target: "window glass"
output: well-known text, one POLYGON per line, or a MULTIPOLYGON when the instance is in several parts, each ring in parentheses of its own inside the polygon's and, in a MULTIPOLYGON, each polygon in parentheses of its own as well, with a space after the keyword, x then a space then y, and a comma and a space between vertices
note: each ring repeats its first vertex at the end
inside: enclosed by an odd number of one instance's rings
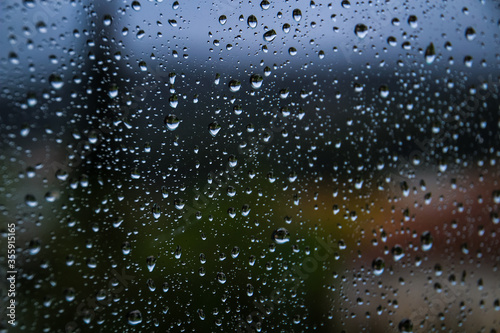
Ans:
POLYGON ((0 99, 0 168, 1 254, 5 291, 1 296, 8 309, 0 320, 2 331, 17 332, 346 332, 458 332, 496 332, 500 326, 499 224, 500 202, 500 108, 498 103, 500 74, 500 7, 497 1, 241 1, 88 1, 6 0, 1 2, 0 99))

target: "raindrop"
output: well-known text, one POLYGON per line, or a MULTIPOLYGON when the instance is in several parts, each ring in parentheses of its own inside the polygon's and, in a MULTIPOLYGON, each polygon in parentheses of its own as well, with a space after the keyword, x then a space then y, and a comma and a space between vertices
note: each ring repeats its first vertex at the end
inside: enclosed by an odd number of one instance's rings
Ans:
POLYGON ((217 275, 217 281, 222 284, 224 284, 226 281, 226 277, 224 273, 223 272, 219 272, 217 275))
POLYGON ((219 23, 222 25, 226 24, 227 20, 227 19, 226 15, 221 15, 219 18, 219 23))
POLYGON ((429 231, 425 231, 421 236, 421 242, 422 250, 425 251, 429 251, 432 247, 433 243, 433 239, 431 234, 429 231))
POLYGON ((273 29, 266 32, 265 32, 263 36, 265 41, 270 42, 274 40, 276 38, 277 34, 275 30, 273 29))
POLYGON ((294 9, 292 14, 295 21, 298 22, 300 21, 302 17, 302 13, 300 9, 294 9))
POLYGON ((384 272, 385 266, 385 261, 381 258, 380 257, 374 260, 373 259, 372 266, 374 275, 379 276, 384 272))
POLYGON ((161 215, 160 205, 159 207, 159 205, 155 203, 154 205, 153 203, 152 212, 155 219, 159 219, 161 215))
POLYGON ((141 323, 142 321, 142 315, 140 311, 138 310, 132 310, 134 311, 130 311, 127 316, 128 322, 131 325, 136 325, 141 323))
POLYGON ((139 1, 133 1, 132 3, 132 7, 135 11, 139 11, 141 9, 141 5, 139 1))
POLYGON ((238 92, 240 90, 241 86, 241 82, 237 80, 231 80, 228 85, 231 92, 238 92))
POLYGON ((404 251, 401 245, 395 245, 392 249, 391 251, 394 259, 396 261, 398 261, 404 257, 404 251))
POLYGON ((54 89, 60 89, 63 87, 64 83, 62 79, 59 75, 52 74, 51 76, 50 74, 49 81, 50 83, 54 89))
POLYGON ((263 0, 260 4, 261 8, 264 10, 266 10, 270 8, 270 2, 267 0, 263 0))
POLYGON ((431 64, 435 59, 436 55, 435 48, 433 44, 434 43, 430 43, 425 52, 425 59, 427 63, 427 64, 431 64))
POLYGON ((417 17, 414 15, 410 15, 408 19, 408 24, 409 24, 411 28, 417 28, 418 24, 417 21, 417 17))
POLYGON ((280 228, 273 231, 271 238, 273 240, 278 244, 282 244, 287 243, 290 239, 290 235, 287 229, 283 228, 280 228))
POLYGON ((362 39, 365 38, 368 33, 368 29, 366 25, 362 24, 357 24, 355 27, 354 31, 357 36, 362 39))
POLYGON ((25 201, 26 205, 27 205, 32 208, 37 206, 38 204, 38 203, 34 195, 28 194, 27 196, 26 194, 25 201))
POLYGON ((154 270, 156 263, 157 260, 156 257, 152 256, 148 256, 146 260, 147 264, 147 265, 149 272, 152 272, 154 270))
POLYGON ((217 135, 221 128, 221 126, 216 122, 211 122, 213 123, 209 124, 209 130, 210 134, 214 137, 217 135))
POLYGON ((387 98, 389 95, 389 89, 387 85, 383 85, 379 87, 379 92, 381 97, 383 98, 387 98))
POLYGON ((168 129, 172 131, 178 128, 180 121, 175 114, 171 114, 167 116, 164 121, 168 129))
POLYGON ((250 28, 255 28, 257 27, 257 23, 258 23, 257 19, 254 15, 250 15, 247 20, 247 23, 250 28))
POLYGON ((476 37, 476 31, 471 27, 467 27, 465 33, 465 37, 466 35, 467 40, 471 41, 475 39, 476 37))
POLYGON ((399 323, 398 327, 399 331, 403 333, 409 333, 413 332, 413 323, 408 319, 404 319, 399 323))
POLYGON ((253 74, 250 79, 250 81, 252 88, 257 89, 259 89, 262 85, 263 81, 263 77, 261 75, 257 74, 253 74))

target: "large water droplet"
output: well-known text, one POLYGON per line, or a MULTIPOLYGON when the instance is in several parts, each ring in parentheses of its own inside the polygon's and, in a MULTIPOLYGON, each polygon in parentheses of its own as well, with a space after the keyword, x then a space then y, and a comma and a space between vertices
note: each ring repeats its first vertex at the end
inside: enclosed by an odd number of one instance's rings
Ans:
POLYGON ((180 123, 180 121, 175 114, 171 114, 167 116, 164 121, 168 129, 173 131, 173 130, 177 129, 180 123))
POLYGON ((432 247, 433 243, 433 239, 431 234, 429 231, 425 231, 421 236, 421 242, 422 250, 425 251, 429 251, 432 247))
POLYGON ((254 15, 250 15, 247 20, 247 23, 250 28, 255 28, 257 27, 257 23, 258 23, 257 19, 254 15))
POLYGON ((128 322, 131 325, 136 325, 141 323, 142 321, 142 315, 140 311, 138 310, 132 310, 134 311, 130 311, 127 316, 128 322))
POLYGON ((54 89, 60 89, 63 87, 64 83, 62 79, 59 75, 52 74, 51 76, 50 74, 49 81, 50 83, 54 89))
POLYGON ((152 272, 154 270, 156 263, 157 260, 156 257, 152 256, 148 256, 146 260, 147 265, 149 272, 152 272))
POLYGON ((132 7, 135 11, 139 11, 141 9, 141 5, 139 1, 133 1, 132 3, 132 7))
POLYGON ((263 81, 263 77, 261 75, 257 74, 253 74, 250 79, 250 81, 252 88, 257 89, 259 89, 262 85, 263 81))
POLYGON ((221 128, 221 126, 216 122, 211 122, 213 123, 209 124, 209 129, 210 133, 214 138, 217 135, 221 128))
POLYGON ((222 284, 224 284, 226 281, 226 277, 224 273, 223 272, 219 272, 217 275, 217 281, 222 284))
POLYGON ((398 261, 404 257, 404 251, 401 245, 395 245, 392 249, 391 251, 394 259, 396 261, 398 261))
POLYGON ((377 258, 372 262, 373 274, 377 276, 380 276, 384 271, 385 267, 385 263, 384 259, 380 258, 377 258))
POLYGON ((434 47, 433 43, 430 43, 425 52, 425 59, 427 63, 427 64, 431 64, 435 59, 436 55, 435 51, 435 47, 434 47))
POLYGON ((277 34, 275 30, 273 29, 266 32, 265 32, 263 36, 265 41, 270 42, 274 40, 276 38, 277 34))
POLYGON ((362 39, 365 38, 368 33, 368 29, 366 25, 362 24, 357 24, 355 27, 354 31, 357 36, 362 39))
POLYGON ((287 229, 283 228, 279 228, 279 229, 274 230, 271 237, 277 244, 282 244, 287 243, 290 239, 290 235, 287 229))
POLYGON ((237 80, 231 80, 228 85, 231 92, 236 92, 240 90, 241 86, 241 82, 237 80))
POLYGON ((299 22, 301 20, 302 16, 301 10, 299 9, 294 9, 293 12, 293 17, 296 22, 299 22))
POLYGON ((398 327, 399 331, 403 333, 409 333, 413 332, 413 324, 411 320, 407 319, 403 319, 399 324, 398 327))
POLYGON ((471 27, 467 27, 465 33, 465 37, 466 35, 467 40, 471 41, 475 39, 476 35, 475 29, 471 27))
POLYGON ((26 205, 27 205, 32 208, 37 206, 38 204, 38 203, 34 195, 28 194, 27 196, 26 194, 25 201, 26 205))

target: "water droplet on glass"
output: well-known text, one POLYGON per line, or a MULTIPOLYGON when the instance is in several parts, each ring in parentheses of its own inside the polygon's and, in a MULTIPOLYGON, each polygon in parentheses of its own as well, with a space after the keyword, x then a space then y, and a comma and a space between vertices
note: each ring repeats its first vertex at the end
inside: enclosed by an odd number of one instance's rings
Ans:
POLYGON ((408 319, 404 319, 399 323, 398 328, 401 333, 409 333, 413 332, 413 322, 408 319))
POLYGON ((273 240, 278 244, 282 244, 287 243, 290 239, 290 235, 287 229, 283 228, 280 228, 273 231, 271 238, 273 240))
POLYGON ((355 27, 354 31, 357 36, 362 39, 365 38, 368 33, 368 29, 366 25, 362 24, 357 24, 355 27))
POLYGON ((178 128, 180 121, 175 114, 171 114, 167 116, 164 121, 168 129, 172 131, 178 128))
POLYGON ((417 17, 414 15, 410 15, 408 19, 408 24, 409 24, 411 28, 417 28, 418 24, 417 21, 417 17))
POLYGON ((270 2, 267 0, 263 0, 260 4, 261 8, 264 10, 266 10, 270 8, 270 2))
POLYGON ((427 64, 431 64, 435 59, 436 55, 435 48, 433 44, 434 43, 430 43, 425 52, 425 59, 427 63, 427 64))
POLYGON ((226 281, 226 277, 224 273, 223 272, 219 272, 217 275, 217 281, 222 284, 224 284, 226 281))
POLYGON ((302 16, 301 10, 299 9, 294 9, 292 14, 295 21, 298 22, 301 20, 302 16))
POLYGON ((210 134, 214 137, 217 135, 221 128, 221 126, 216 122, 211 122, 213 123, 209 124, 209 130, 210 134))
POLYGON ((156 263, 157 260, 156 257, 152 256, 148 256, 146 260, 147 264, 147 265, 149 272, 152 272, 154 270, 156 263))
POLYGON ((385 262, 381 257, 377 258, 372 262, 373 274, 377 276, 379 276, 384 272, 385 266, 385 262))
POLYGON ((255 28, 257 27, 257 23, 258 23, 257 19, 254 15, 250 15, 247 20, 247 23, 250 28, 255 28))
POLYGON ((226 15, 221 15, 219 18, 219 23, 222 25, 226 24, 227 20, 227 19, 226 15))
POLYGON ((252 88, 257 89, 259 89, 262 85, 263 81, 263 77, 261 75, 257 74, 253 74, 250 79, 250 81, 252 88))
POLYGON ((127 316, 128 322, 131 325, 136 325, 141 323, 142 321, 142 315, 140 311, 138 310, 132 310, 134 311, 130 311, 127 316))
POLYGON ((387 85, 383 85, 379 87, 379 92, 381 97, 383 98, 387 98, 389 95, 389 89, 387 85))
POLYGON ((263 36, 265 41, 270 42, 274 40, 276 38, 277 34, 275 30, 273 29, 266 32, 265 32, 263 36))
POLYGON ((290 47, 288 51, 291 56, 295 56, 297 53, 297 49, 294 47, 290 47))
POLYGON ((59 75, 52 74, 51 76, 50 74, 49 81, 50 83, 54 89, 60 89, 63 87, 64 83, 62 79, 59 75))
POLYGON ((26 205, 27 205, 32 208, 37 206, 38 204, 38 203, 34 195, 28 194, 27 196, 26 194, 25 201, 26 205))
POLYGON ((141 5, 139 1, 133 1, 131 5, 132 5, 132 7, 135 11, 139 11, 141 9, 141 5))
POLYGON ((155 219, 159 219, 161 215, 161 210, 159 205, 155 203, 154 205, 153 203, 152 212, 155 219))
POLYGON ((421 238, 421 242, 422 250, 425 251, 429 251, 432 247, 433 243, 433 239, 431 234, 429 231, 425 231, 427 232, 422 233, 421 238))
POLYGON ((240 90, 241 86, 241 82, 237 80, 231 80, 228 85, 231 92, 236 92, 240 90))
POLYGON ((471 27, 467 27, 465 31, 465 35, 467 39, 467 40, 471 41, 475 39, 476 35, 476 31, 471 27))
POLYGON ((404 257, 404 251, 401 245, 395 245, 392 249, 391 251, 394 259, 396 261, 398 261, 404 257))

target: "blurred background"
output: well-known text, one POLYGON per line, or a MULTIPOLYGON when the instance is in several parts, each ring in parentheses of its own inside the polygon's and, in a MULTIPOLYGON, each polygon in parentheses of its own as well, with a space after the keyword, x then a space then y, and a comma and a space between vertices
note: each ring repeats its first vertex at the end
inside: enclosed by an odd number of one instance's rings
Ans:
POLYGON ((499 91, 500 75, 500 5, 495 1, 425 3, 418 1, 316 1, 245 2, 123 1, 87 1, 7 0, 0 2, 0 78, 0 156, 1 266, 2 332, 431 332, 496 332, 500 326, 499 231, 500 183, 499 91), (16 325, 8 324, 7 240, 9 223, 16 224, 16 325))

